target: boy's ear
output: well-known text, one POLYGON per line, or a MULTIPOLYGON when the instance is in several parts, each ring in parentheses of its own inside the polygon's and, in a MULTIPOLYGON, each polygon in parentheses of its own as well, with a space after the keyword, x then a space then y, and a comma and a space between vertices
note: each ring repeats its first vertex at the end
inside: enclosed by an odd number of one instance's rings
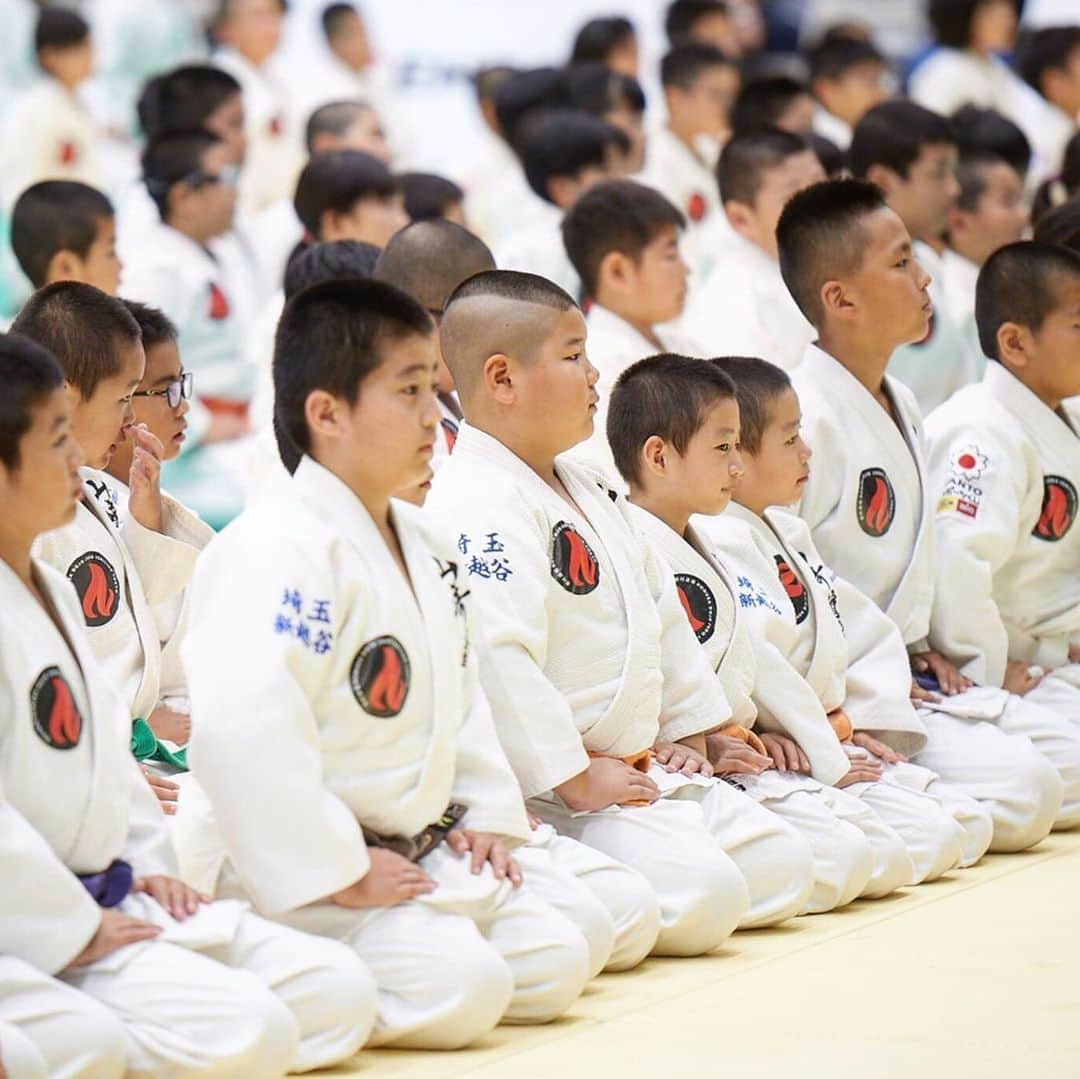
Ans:
POLYGON ((581 189, 581 183, 577 178, 570 176, 552 176, 547 182, 547 191, 549 199, 558 207, 562 209, 568 208, 576 199, 581 189))
POLYGON ((873 164, 867 169, 866 180, 877 185, 885 192, 886 198, 893 193, 901 182, 901 178, 897 172, 887 166, 879 164, 873 164))
POLYGON ((45 284, 61 281, 79 280, 83 261, 78 255, 67 249, 63 249, 54 253, 47 264, 45 284))
POLYGON ((997 353, 1001 362, 1011 367, 1023 368, 1029 364, 1032 341, 1031 331, 1028 327, 1012 322, 1004 322, 999 327, 996 335, 997 353))
POLYGON ((512 405, 516 400, 517 394, 512 379, 513 360, 504 353, 496 353, 489 357, 485 362, 482 372, 482 379, 489 395, 498 403, 504 405, 512 405))
POLYGON ((633 267, 633 260, 623 253, 618 251, 609 251, 602 259, 597 272, 597 286, 608 284, 618 287, 625 287, 630 280, 633 267))
POLYGON ((825 314, 832 317, 848 318, 854 313, 855 305, 843 283, 837 280, 828 280, 821 287, 819 298, 825 314))
POLYGON ((749 238, 749 234, 753 231, 754 215, 753 207, 739 200, 729 200, 722 205, 734 231, 745 238, 749 238))
POLYGON ((316 389, 308 394, 304 404, 304 412, 305 420, 312 434, 332 439, 341 436, 341 403, 335 396, 324 390, 316 389))
POLYGON ((668 448, 666 443, 659 435, 651 435, 642 446, 641 454, 646 469, 655 476, 662 477, 666 474, 666 455, 668 448))

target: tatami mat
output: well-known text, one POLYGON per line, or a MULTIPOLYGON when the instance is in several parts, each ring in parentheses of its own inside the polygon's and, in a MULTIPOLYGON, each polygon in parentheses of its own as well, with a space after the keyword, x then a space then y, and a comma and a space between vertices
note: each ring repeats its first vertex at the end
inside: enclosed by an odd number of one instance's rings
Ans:
POLYGON ((635 971, 596 979, 565 1019, 541 1028, 500 1028, 476 1048, 452 1054, 372 1051, 325 1075, 383 1076, 404 1079, 467 1075, 529 1079, 630 1079, 642 1076, 767 1076, 772 1079, 949 1077, 953 1079, 1080 1079, 1080 834, 1052 837, 1032 853, 989 857, 979 866, 882 901, 858 903, 836 914, 800 919, 787 928, 735 935, 723 951, 697 960, 651 960, 635 971))

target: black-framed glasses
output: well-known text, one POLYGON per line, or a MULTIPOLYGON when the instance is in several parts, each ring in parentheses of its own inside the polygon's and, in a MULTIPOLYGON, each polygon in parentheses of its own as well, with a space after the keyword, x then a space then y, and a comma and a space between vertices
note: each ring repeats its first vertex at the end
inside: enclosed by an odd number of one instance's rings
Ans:
POLYGON ((178 379, 171 380, 162 390, 135 391, 133 397, 165 397, 170 408, 177 408, 182 400, 190 399, 193 391, 193 372, 183 372, 178 379))

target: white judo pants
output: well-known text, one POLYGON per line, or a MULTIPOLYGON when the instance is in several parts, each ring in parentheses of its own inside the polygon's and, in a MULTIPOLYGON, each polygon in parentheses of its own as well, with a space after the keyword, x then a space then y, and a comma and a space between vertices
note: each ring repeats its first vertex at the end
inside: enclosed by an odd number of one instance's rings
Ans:
MULTIPOLYGON (((438 883, 433 893, 391 907, 351 911, 326 902, 309 905, 281 916, 292 927, 348 944, 373 974, 378 988, 377 1018, 369 1045, 425 1049, 463 1048, 491 1031, 499 1022, 546 1023, 563 1014, 579 996, 589 977, 589 949, 583 936, 572 923, 536 896, 496 880, 487 866, 480 875, 470 874, 468 862, 442 844, 423 859, 420 866, 438 883)), ((221 890, 233 888, 231 870, 227 869, 221 890)))
POLYGON ((18 959, 0 957, 0 1058, 9 1079, 118 1079, 126 1073, 126 1049, 124 1027, 108 1010, 90 997, 18 959))
POLYGON ((659 905, 653 889, 642 875, 596 849, 559 834, 550 825, 542 824, 533 831, 529 841, 514 850, 513 854, 523 873, 523 887, 526 893, 536 895, 565 916, 579 928, 589 945, 591 978, 602 970, 613 971, 628 970, 639 964, 654 948, 660 931, 659 905))
POLYGON ((946 789, 951 788, 978 801, 990 813, 993 823, 992 851, 1008 852, 1026 849, 1046 838, 1054 824, 1063 802, 1063 784, 1058 772, 1027 738, 1008 734, 996 724, 922 709, 920 715, 928 734, 927 744, 912 761, 938 774, 946 789))
MULTIPOLYGON (((334 942, 313 938, 247 913, 242 914, 230 941, 198 950, 157 940, 130 946, 87 967, 64 972, 62 979, 106 1007, 122 1024, 126 1037, 128 1075, 167 1079, 199 1075, 258 1079, 330 1065, 350 1057, 365 1043, 375 1018, 375 982, 352 951, 334 942)), ((143 913, 129 898, 120 909, 137 917, 143 913)))

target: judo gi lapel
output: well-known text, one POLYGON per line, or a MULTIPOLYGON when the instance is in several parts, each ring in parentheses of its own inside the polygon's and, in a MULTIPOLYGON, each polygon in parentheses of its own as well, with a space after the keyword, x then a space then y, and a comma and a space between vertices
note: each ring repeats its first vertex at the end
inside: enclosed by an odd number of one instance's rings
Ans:
POLYGON ((1058 415, 1050 410, 1031 390, 999 363, 989 363, 983 379, 986 393, 1018 419, 1026 434, 1038 448, 1042 468, 1064 469, 1075 478, 1080 478, 1080 433, 1058 415))

